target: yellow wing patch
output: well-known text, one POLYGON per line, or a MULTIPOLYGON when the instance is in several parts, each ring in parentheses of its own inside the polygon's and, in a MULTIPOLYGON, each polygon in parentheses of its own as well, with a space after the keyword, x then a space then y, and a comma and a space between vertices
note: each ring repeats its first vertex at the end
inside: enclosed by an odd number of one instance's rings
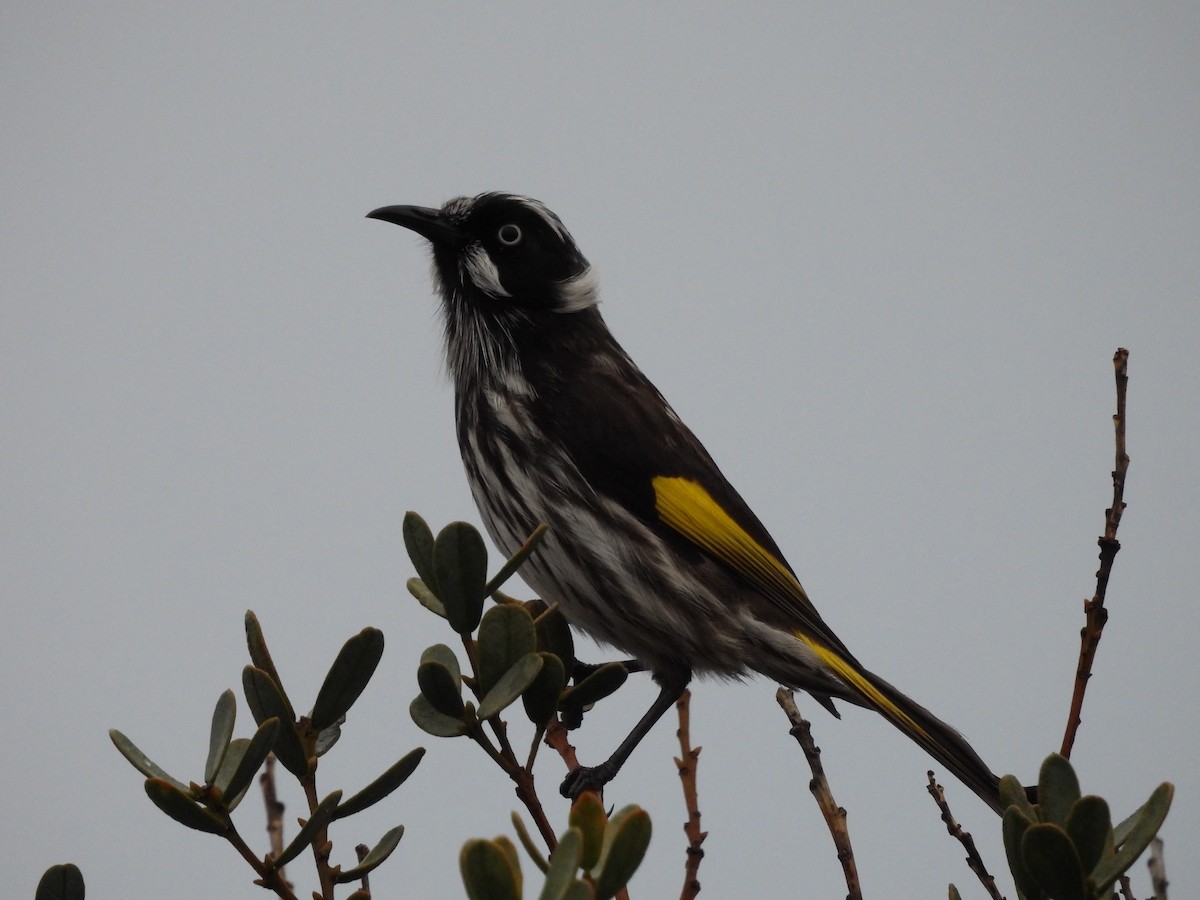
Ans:
POLYGON ((703 486, 694 481, 680 477, 657 476, 651 481, 656 495, 656 510, 664 522, 753 582, 778 589, 807 601, 802 587, 793 574, 769 551, 748 534, 711 496, 703 486))
MULTIPOLYGON (((808 607, 812 607, 802 587, 794 575, 781 561, 744 530, 698 482, 681 477, 657 476, 652 481, 656 497, 656 509, 662 521, 764 589, 781 591, 808 607)), ((916 722, 877 688, 861 671, 824 643, 798 630, 793 634, 810 648, 831 672, 904 729, 929 737, 916 722)))

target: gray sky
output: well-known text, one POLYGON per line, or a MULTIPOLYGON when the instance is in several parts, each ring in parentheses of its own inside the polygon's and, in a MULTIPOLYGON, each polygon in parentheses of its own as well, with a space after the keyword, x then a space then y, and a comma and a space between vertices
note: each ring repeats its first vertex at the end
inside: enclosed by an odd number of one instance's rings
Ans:
MULTIPOLYGON (((105 730, 118 726, 178 777, 199 779, 213 702, 241 680, 243 610, 256 609, 297 705, 308 703, 341 641, 370 623, 388 636, 382 668, 320 772, 321 790, 355 789, 414 745, 431 750, 418 774, 392 800, 334 830, 337 860, 399 821, 409 829, 396 855, 371 881, 378 896, 462 897, 456 855, 465 838, 510 833, 511 790, 473 745, 424 736, 407 717, 420 650, 448 633, 406 595, 400 520, 414 508, 435 525, 477 517, 461 472, 424 249, 418 238, 362 216, 372 208, 500 188, 534 195, 560 214, 602 276, 605 318, 771 529, 827 620, 866 664, 961 728, 992 767, 1028 778, 1059 743, 1110 484, 1113 349, 1130 347, 1128 510, 1076 760, 1083 782, 1124 816, 1166 778, 1179 792, 1166 828, 1168 875, 1183 893, 1200 885, 1195 656, 1200 428, 1200 12, 1195 5, 776 5, 756 12, 642 5, 162 4, 9 4, 0 11, 0 98, 3 114, 0 406, 5 776, 1 834, 14 895, 26 896, 51 862, 77 861, 94 896, 257 897, 248 869, 223 842, 172 825, 145 800, 140 778, 110 747, 105 730)), ((706 850, 703 897, 844 895, 839 868, 769 682, 699 684, 693 706, 706 850)), ((868 896, 943 896, 948 880, 980 896, 922 787, 929 759, 878 717, 850 709, 839 723, 802 698, 851 831, 868 896)), ((673 724, 662 724, 607 794, 650 809, 656 835, 633 896, 676 896, 684 862, 673 724)), ((599 762, 655 692, 639 679, 575 734, 582 758, 599 762)), ((969 792, 946 780, 953 806, 996 872, 1006 872, 996 819, 969 792)), ((564 822, 557 762, 546 755, 541 778, 553 822, 564 822)), ((238 814, 245 834, 259 839, 261 807, 249 800, 238 814)))

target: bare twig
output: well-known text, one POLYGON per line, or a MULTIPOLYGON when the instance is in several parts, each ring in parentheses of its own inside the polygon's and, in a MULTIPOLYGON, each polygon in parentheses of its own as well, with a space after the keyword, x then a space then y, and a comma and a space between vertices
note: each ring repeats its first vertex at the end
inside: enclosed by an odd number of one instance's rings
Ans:
POLYGON ((1121 874, 1118 878, 1122 900, 1136 900, 1132 890, 1131 880, 1127 874, 1121 874))
POLYGON ((1096 574, 1096 588, 1093 598, 1084 602, 1085 624, 1081 631, 1081 643, 1074 688, 1061 750, 1061 756, 1070 757, 1077 731, 1081 724, 1081 712, 1087 683, 1090 678, 1096 652, 1108 615, 1104 603, 1114 559, 1120 547, 1116 535, 1125 506, 1123 495, 1129 460, 1126 450, 1126 401, 1128 350, 1119 347, 1113 358, 1116 384, 1117 410, 1113 418, 1115 435, 1115 466, 1112 472, 1113 492, 1112 506, 1106 511, 1104 534, 1098 539, 1100 566, 1096 574))
POLYGON ((809 783, 809 787, 825 819, 834 842, 838 858, 842 865, 848 891, 847 900, 862 900, 861 887, 846 822, 847 814, 845 809, 837 806, 820 762, 820 750, 812 739, 810 723, 801 716, 794 701, 793 692, 782 687, 777 690, 776 699, 787 715, 791 725, 790 733, 797 741, 803 751, 813 776, 809 783))
POLYGON ((704 855, 702 844, 708 833, 701 830, 701 816, 698 806, 697 775, 698 759, 701 748, 690 746, 690 691, 685 690, 676 703, 679 720, 678 737, 682 754, 675 761, 681 781, 688 814, 688 818, 684 825, 685 836, 689 839, 686 853, 685 880, 681 894, 681 900, 694 900, 701 888, 698 878, 699 867, 704 855))
POLYGON ((937 783, 933 771, 927 771, 928 791, 941 811, 941 818, 947 828, 949 834, 957 840, 967 852, 966 861, 970 869, 974 872, 992 900, 1004 900, 977 850, 972 835, 964 830, 954 817, 945 798, 942 786, 937 783))
POLYGON ((1156 837, 1152 840, 1148 862, 1154 896, 1154 900, 1167 900, 1168 881, 1166 875, 1163 853, 1164 844, 1161 838, 1156 837))

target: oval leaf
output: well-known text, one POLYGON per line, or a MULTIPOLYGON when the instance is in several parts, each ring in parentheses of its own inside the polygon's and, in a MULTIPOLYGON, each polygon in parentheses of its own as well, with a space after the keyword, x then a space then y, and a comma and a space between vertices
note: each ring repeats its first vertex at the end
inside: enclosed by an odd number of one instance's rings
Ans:
POLYGON ((437 585, 434 569, 434 539, 431 529, 423 518, 415 512, 409 511, 404 516, 402 530, 405 547, 419 577, 436 593, 437 585))
POLYGON ((480 688, 482 694, 487 694, 496 684, 521 658, 536 651, 536 631, 532 618, 523 607, 514 605, 501 605, 489 609, 479 624, 478 649, 480 688))
POLYGON ((207 833, 224 835, 229 829, 228 820, 199 805, 190 795, 180 790, 168 781, 149 777, 144 785, 147 794, 157 807, 177 822, 190 828, 207 833))
POLYGON ((475 838, 465 843, 460 854, 460 869, 468 897, 472 900, 520 900, 521 894, 516 874, 513 870, 509 856, 494 842, 475 838))
POLYGON ((1037 820, 1037 814, 1030 802, 1025 788, 1015 776, 1010 774, 1001 777, 999 784, 999 792, 1001 807, 1006 810, 1009 806, 1017 806, 1024 816, 1032 822, 1037 820))
POLYGON ((457 657, 453 649, 444 644, 435 644, 425 649, 421 654, 420 662, 432 661, 441 663, 448 669, 456 680, 461 678, 461 668, 457 657))
POLYGON ((1078 853, 1065 831, 1057 825, 1050 823, 1039 823, 1030 826, 1024 834, 1021 844, 1025 867, 1032 878, 1048 896, 1058 900, 1087 900, 1087 890, 1078 853))
POLYGON ((36 888, 35 900, 84 900, 85 888, 82 873, 76 865, 68 863, 51 866, 43 874, 36 888))
POLYGON ((1044 761, 1039 772, 1038 791, 1038 810, 1040 822, 1051 823, 1064 827, 1071 808, 1081 795, 1079 783, 1073 768, 1067 759, 1056 753, 1052 753, 1044 761))
POLYGON ((305 777, 308 770, 308 758, 296 729, 294 721, 287 718, 290 708, 275 682, 267 671, 248 665, 243 671, 243 687, 247 702, 256 723, 260 724, 270 718, 278 718, 281 724, 273 751, 281 764, 290 772, 300 778, 305 777))
POLYGON ((538 525, 530 535, 510 558, 505 562, 497 573, 490 579, 485 587, 485 595, 489 596, 496 592, 517 570, 534 550, 548 529, 547 525, 543 523, 538 525))
POLYGON ((427 698, 434 709, 458 720, 463 717, 464 707, 459 680, 440 662, 428 660, 421 663, 418 668, 417 679, 422 695, 427 698))
POLYGON ((1164 822, 1173 798, 1173 784, 1164 781, 1152 794, 1146 803, 1117 829, 1121 844, 1115 855, 1104 858, 1091 875, 1096 883, 1098 892, 1104 892, 1116 881, 1119 876, 1130 868, 1153 839, 1164 822))
POLYGON ((437 593, 445 608, 447 618, 455 632, 468 636, 479 624, 485 598, 487 555, 483 539, 475 528, 464 522, 455 522, 446 526, 437 536, 434 549, 434 568, 437 593))
POLYGON ((170 784, 180 791, 185 793, 189 790, 188 786, 173 778, 147 756, 129 739, 119 731, 115 729, 110 729, 109 734, 110 739, 121 754, 142 774, 148 778, 164 781, 170 784))
POLYGON ((533 682, 541 670, 543 663, 542 657, 535 653, 529 653, 523 657, 506 672, 480 702, 478 713, 479 719, 488 719, 498 714, 509 705, 517 700, 521 695, 533 682))
POLYGON ((581 682, 568 689, 563 698, 563 702, 582 708, 590 705, 610 695, 622 686, 628 676, 628 672, 620 662, 611 662, 596 669, 581 682))
POLYGON ((511 814, 511 820, 523 848, 540 871, 545 874, 549 864, 530 834, 523 821, 515 810, 511 814))
POLYGON ((411 702, 409 710, 414 723, 425 732, 437 737, 453 737, 465 734, 468 729, 466 722, 461 719, 457 719, 438 711, 422 693, 411 702))
POLYGON ((1082 869, 1085 874, 1092 872, 1106 852, 1111 852, 1111 818, 1108 804, 1100 797, 1088 794, 1075 803, 1067 819, 1066 830, 1079 855, 1082 869))
POLYGON ((245 627, 249 652, 253 666, 265 672, 274 683, 285 707, 285 715, 280 717, 282 722, 293 721, 297 718, 289 698, 283 688, 282 681, 270 655, 260 624, 254 612, 248 610, 245 617, 245 627))
POLYGON ((338 873, 334 878, 335 883, 346 883, 361 879, 385 861, 396 848, 404 833, 404 825, 390 829, 355 867, 338 873))
POLYGON ((595 877, 596 900, 609 900, 628 883, 643 859, 650 841, 652 829, 649 815, 641 807, 627 806, 611 818, 605 831, 604 846, 595 877))
POLYGON ((602 803, 595 792, 590 791, 582 794, 573 802, 569 815, 569 826, 579 830, 583 838, 582 853, 580 864, 584 870, 589 871, 596 866, 602 850, 607 817, 602 803))
POLYGON ((328 795, 318 806, 291 842, 282 852, 278 858, 271 861, 271 866, 276 869, 285 866, 299 855, 306 847, 310 846, 320 830, 327 826, 332 819, 342 796, 342 791, 338 790, 328 795))
POLYGON ((404 783, 417 768, 425 752, 425 748, 417 748, 408 753, 371 783, 339 805, 333 817, 336 820, 359 812, 382 800, 404 783))
POLYGON ((411 578, 406 581, 406 586, 410 593, 426 608, 444 618, 448 617, 443 603, 421 578, 411 578))
POLYGON ((206 783, 212 783, 220 766, 233 734, 236 716, 236 700, 233 691, 228 689, 220 695, 215 708, 210 729, 210 739, 208 756, 206 761, 204 778, 206 783))
POLYGON ((1025 867, 1021 842, 1027 829, 1033 824, 1032 820, 1025 817, 1017 806, 1009 806, 1003 815, 1002 826, 1003 841, 1011 874, 1021 897, 1025 900, 1044 900, 1044 893, 1025 867))
POLYGON ((522 699, 527 716, 535 726, 544 727, 555 714, 565 683, 565 670, 560 658, 551 653, 539 652, 544 665, 531 685, 522 695, 522 699))
POLYGON ((568 670, 572 667, 574 660, 573 638, 570 627, 557 604, 535 618, 535 623, 539 650, 552 653, 560 658, 568 670))
POLYGON ((561 837, 551 856, 546 872, 545 881, 539 900, 562 900, 576 880, 575 876, 581 862, 583 846, 583 836, 578 828, 570 827, 561 837))
MULTIPOLYGON (((280 721, 274 717, 263 722, 250 740, 235 769, 230 775, 228 783, 221 787, 223 796, 230 800, 239 799, 249 786, 255 775, 266 759, 275 743, 280 726, 280 721)), ((227 809, 233 808, 227 805, 227 809)))
POLYGON ((310 719, 314 729, 320 731, 331 725, 347 713, 371 679, 381 658, 384 647, 384 635, 379 629, 368 627, 346 641, 330 669, 318 694, 310 719))

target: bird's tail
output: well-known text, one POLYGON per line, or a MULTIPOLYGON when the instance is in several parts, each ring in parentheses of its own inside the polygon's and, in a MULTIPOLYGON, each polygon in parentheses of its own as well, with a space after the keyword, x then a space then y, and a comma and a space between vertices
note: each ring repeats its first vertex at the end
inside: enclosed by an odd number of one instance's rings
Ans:
POLYGON ((924 749, 998 813, 1002 813, 999 794, 999 779, 958 732, 887 682, 831 649, 801 636, 836 676, 867 706, 876 710, 924 749))

